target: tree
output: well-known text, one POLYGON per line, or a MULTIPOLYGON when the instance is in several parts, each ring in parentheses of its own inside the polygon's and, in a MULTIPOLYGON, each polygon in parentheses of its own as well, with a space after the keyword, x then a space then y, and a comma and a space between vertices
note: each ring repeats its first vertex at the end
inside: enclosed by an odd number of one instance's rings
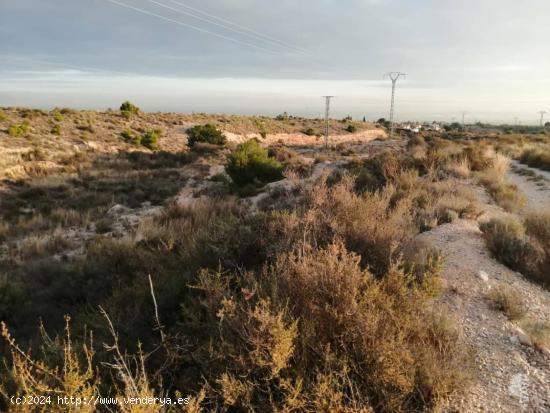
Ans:
POLYGON ((383 126, 387 128, 389 128, 390 124, 389 121, 384 118, 379 118, 376 123, 383 126))
POLYGON ((210 144, 222 146, 226 144, 226 139, 225 135, 212 124, 207 124, 205 125, 198 125, 191 128, 186 131, 188 138, 188 146, 192 147, 198 142, 208 143, 210 144))
POLYGON ((257 140, 252 139, 237 146, 236 150, 228 156, 226 168, 226 171, 237 186, 241 186, 259 183, 264 184, 282 179, 283 166, 275 158, 269 157, 268 151, 260 146, 257 140))
POLYGON ((140 109, 129 101, 124 101, 126 102, 123 102, 120 108, 121 115, 128 119, 132 117, 133 115, 137 115, 139 113, 140 109))

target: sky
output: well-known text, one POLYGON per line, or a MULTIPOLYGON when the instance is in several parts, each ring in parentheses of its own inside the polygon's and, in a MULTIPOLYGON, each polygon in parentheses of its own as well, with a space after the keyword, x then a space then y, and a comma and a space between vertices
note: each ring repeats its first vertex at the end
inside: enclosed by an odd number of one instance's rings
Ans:
POLYGON ((129 99, 146 111, 203 112, 276 115, 285 111, 297 115, 316 117, 324 112, 323 95, 334 95, 330 113, 335 117, 351 116, 372 119, 388 116, 392 82, 383 76, 390 71, 405 72, 407 77, 398 81, 396 93, 396 120, 460 121, 464 110, 468 121, 535 124, 540 110, 550 111, 550 0, 253 0, 0 0, 0 106, 62 107, 101 109, 118 107, 123 100, 129 99))

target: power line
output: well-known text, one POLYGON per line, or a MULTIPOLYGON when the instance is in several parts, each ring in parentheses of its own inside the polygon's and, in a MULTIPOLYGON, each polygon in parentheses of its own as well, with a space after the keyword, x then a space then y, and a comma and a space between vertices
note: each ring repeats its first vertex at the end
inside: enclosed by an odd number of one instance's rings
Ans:
POLYGON ((205 29, 201 28, 197 26, 186 23, 163 16, 146 10, 113 0, 104 0, 119 6, 126 8, 154 17, 182 26, 204 33, 212 35, 232 42, 265 51, 272 53, 274 53, 274 51, 270 49, 250 43, 246 42, 205 29))
POLYGON ((185 4, 180 1, 172 0, 167 0, 169 1, 209 17, 224 23, 229 24, 240 29, 244 30, 261 37, 279 44, 296 49, 309 54, 309 52, 305 49, 298 47, 292 45, 277 39, 271 36, 265 35, 254 30, 239 24, 232 22, 228 20, 203 11, 194 7, 185 4))
POLYGON ((323 96, 325 99, 325 148, 328 148, 329 132, 329 120, 330 104, 330 100, 335 96, 323 96))
POLYGON ((390 72, 385 75, 385 76, 390 78, 392 82, 392 92, 391 96, 390 115, 390 139, 393 135, 394 129, 393 117, 394 119, 394 108, 395 92, 397 80, 401 77, 405 77, 406 75, 405 73, 397 72, 390 72))
POLYGON ((308 54, 309 56, 309 52, 277 40, 265 35, 263 35, 245 27, 214 16, 201 11, 174 0, 167 0, 181 7, 188 8, 195 11, 196 13, 203 14, 206 18, 193 13, 169 6, 154 0, 146 0, 159 6, 194 18, 202 21, 245 36, 264 42, 270 43, 278 47, 282 47, 295 53, 308 54), (238 29, 231 27, 232 26, 238 27, 238 29))
POLYGON ((7 58, 14 60, 19 60, 36 63, 44 65, 48 65, 78 70, 85 72, 92 72, 107 73, 118 74, 128 76, 140 76, 139 74, 119 71, 115 70, 97 68, 85 66, 76 65, 64 63, 54 62, 46 60, 30 58, 23 57, 17 56, 8 56, 7 58))

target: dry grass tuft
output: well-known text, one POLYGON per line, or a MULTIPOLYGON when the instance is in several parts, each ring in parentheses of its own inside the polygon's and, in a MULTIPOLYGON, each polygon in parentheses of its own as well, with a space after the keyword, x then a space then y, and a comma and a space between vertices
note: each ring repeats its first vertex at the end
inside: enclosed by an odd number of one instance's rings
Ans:
POLYGON ((511 216, 498 219, 493 219, 479 226, 483 233, 490 251, 500 262, 547 287, 550 287, 549 270, 550 266, 549 247, 550 220, 547 213, 534 213, 527 217, 526 221, 527 231, 523 223, 511 216))
POLYGON ((534 345, 539 349, 550 349, 550 324, 543 322, 525 321, 521 326, 531 339, 534 345))
POLYGON ((523 318, 527 311, 521 298, 517 292, 512 287, 504 286, 501 286, 494 288, 489 292, 487 297, 495 309, 502 312, 511 320, 517 320, 523 318))

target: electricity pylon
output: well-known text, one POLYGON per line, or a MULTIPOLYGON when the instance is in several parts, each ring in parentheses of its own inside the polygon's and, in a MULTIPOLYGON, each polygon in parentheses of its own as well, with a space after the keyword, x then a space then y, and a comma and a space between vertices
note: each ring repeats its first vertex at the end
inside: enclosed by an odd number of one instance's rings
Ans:
POLYGON ((464 129, 465 125, 465 116, 469 113, 466 111, 462 111, 462 126, 464 129))
POLYGON ((330 100, 335 96, 323 96, 325 99, 325 148, 328 148, 329 132, 329 120, 330 104, 330 100))
POLYGON ((539 111, 540 116, 541 114, 540 121, 540 126, 543 127, 544 125, 544 115, 548 112, 544 111, 539 111))
POLYGON ((384 76, 390 78, 392 82, 392 93, 391 97, 390 116, 390 139, 393 135, 394 129, 393 117, 394 119, 394 112, 395 92, 397 80, 401 77, 405 77, 406 75, 405 73, 397 72, 389 72, 384 76))

